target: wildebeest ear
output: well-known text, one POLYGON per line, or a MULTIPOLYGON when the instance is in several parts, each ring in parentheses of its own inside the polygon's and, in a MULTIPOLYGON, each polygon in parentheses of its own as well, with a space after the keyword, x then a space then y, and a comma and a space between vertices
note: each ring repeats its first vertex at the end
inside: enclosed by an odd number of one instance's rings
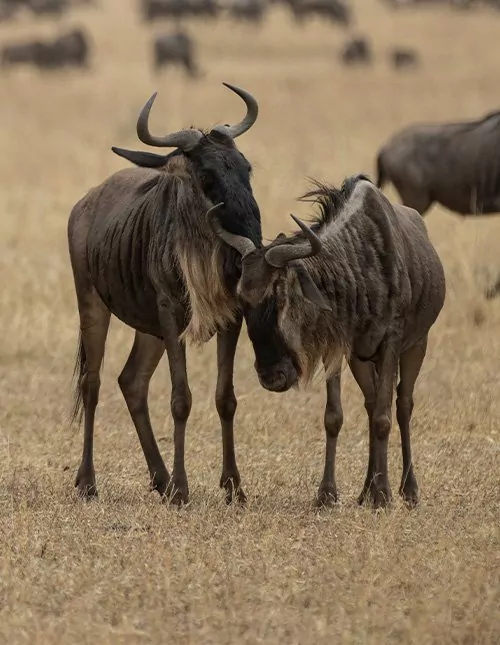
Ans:
POLYGON ((118 147, 112 146, 111 150, 117 155, 122 157, 140 167, 155 168, 163 166, 166 163, 168 155, 163 155, 142 151, 136 151, 124 149, 118 147))
POLYGON ((323 310, 331 311, 331 307, 323 296, 305 268, 302 264, 297 263, 294 267, 297 271, 297 274, 303 295, 309 301, 323 310))

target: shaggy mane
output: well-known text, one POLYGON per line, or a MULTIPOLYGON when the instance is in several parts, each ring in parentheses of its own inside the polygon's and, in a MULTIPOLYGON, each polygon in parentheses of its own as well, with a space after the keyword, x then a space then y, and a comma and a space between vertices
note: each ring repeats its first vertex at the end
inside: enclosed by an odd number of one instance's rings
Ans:
POLYGON ((366 181, 373 183, 367 175, 362 174, 358 174, 345 179, 341 187, 337 188, 332 185, 324 184, 312 178, 311 182, 315 188, 300 197, 298 201, 312 203, 319 206, 319 213, 312 218, 316 228, 323 226, 335 220, 342 210, 344 206, 350 198, 357 184, 361 181, 366 181))

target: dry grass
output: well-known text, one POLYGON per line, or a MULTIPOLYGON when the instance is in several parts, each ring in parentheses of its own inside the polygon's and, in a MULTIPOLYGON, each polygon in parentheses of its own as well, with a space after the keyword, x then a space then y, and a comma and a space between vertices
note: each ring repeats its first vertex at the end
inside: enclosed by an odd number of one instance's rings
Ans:
MULTIPOLYGON (((66 244, 66 221, 71 206, 88 188, 125 164, 109 152, 110 145, 134 145, 134 121, 138 108, 156 86, 161 90, 153 119, 159 132, 192 123, 204 126, 238 117, 242 107, 219 83, 226 79, 254 91, 261 104, 261 120, 239 145, 255 165, 255 188, 268 236, 289 227, 288 211, 308 212, 293 200, 306 188, 305 175, 339 183, 348 172, 373 171, 374 151, 394 129, 413 120, 467 118, 500 106, 498 19, 495 15, 421 11, 392 14, 374 0, 358 0, 359 30, 372 33, 378 61, 373 69, 347 72, 334 59, 345 34, 317 22, 300 31, 278 10, 260 31, 225 23, 192 25, 208 75, 194 84, 175 71, 158 80, 150 76, 147 43, 151 32, 138 23, 131 0, 102 0, 103 9, 79 14, 95 36, 95 67, 90 73, 41 77, 28 71, 2 76, 0 182, 0 329, 0 643, 285 643, 306 645, 326 643, 493 644, 499 635, 499 406, 500 303, 481 300, 486 277, 499 271, 500 219, 465 221, 437 208, 425 219, 446 267, 449 288, 446 307, 432 334, 429 352, 418 386, 413 429, 415 462, 422 495, 420 508, 409 514, 397 500, 392 510, 377 515, 356 505, 367 459, 367 436, 361 398, 347 372, 344 387, 345 424, 340 440, 338 474, 342 503, 332 511, 315 515, 311 505, 323 463, 323 385, 319 383, 307 391, 273 395, 259 388, 247 338, 239 344, 236 378, 238 456, 249 500, 246 511, 225 507, 218 485, 221 457, 218 422, 213 402, 214 344, 188 355, 194 403, 188 431, 187 464, 192 492, 191 506, 179 512, 165 507, 147 491, 147 468, 115 380, 131 346, 132 332, 115 321, 112 325, 99 407, 95 449, 100 502, 87 504, 77 501, 72 485, 81 450, 81 434, 68 427, 67 415, 78 322, 66 244), (385 52, 395 43, 419 46, 425 59, 422 70, 397 76, 388 66, 385 52)), ((152 384, 152 415, 163 452, 171 466, 172 446, 168 374, 164 361, 152 384)), ((391 441, 392 486, 396 489, 401 467, 397 429, 391 441)), ((2 41, 34 30, 25 23, 0 30, 2 41)))

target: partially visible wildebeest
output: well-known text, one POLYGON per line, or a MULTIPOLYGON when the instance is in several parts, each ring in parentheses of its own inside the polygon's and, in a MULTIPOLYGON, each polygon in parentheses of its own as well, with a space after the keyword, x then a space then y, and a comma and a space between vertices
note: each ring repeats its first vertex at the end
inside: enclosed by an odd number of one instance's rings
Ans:
POLYGON ((411 457, 410 432, 414 386, 426 353, 428 333, 441 311, 445 297, 445 277, 439 257, 429 239, 424 222, 416 211, 400 205, 393 205, 364 175, 347 179, 340 190, 320 185, 304 199, 316 201, 322 209, 311 228, 294 217, 301 230, 292 236, 279 235, 268 247, 257 248, 251 240, 228 231, 217 217, 217 205, 212 208, 210 214, 213 227, 222 239, 242 255, 242 274, 238 286, 239 297, 250 307, 266 305, 275 308, 280 330, 286 345, 298 364, 303 378, 309 380, 323 362, 327 380, 327 399, 324 419, 326 432, 326 458, 323 478, 318 491, 318 504, 323 505, 336 501, 335 462, 337 438, 342 425, 340 374, 343 357, 347 357, 352 372, 364 395, 370 430, 368 471, 359 502, 369 497, 376 506, 385 506, 391 499, 387 461, 388 441, 391 428, 393 392, 399 370, 396 407, 402 442, 403 470, 400 492, 408 504, 418 502, 418 488, 411 457))
POLYGON ((470 8, 473 4, 474 0, 384 0, 386 4, 394 8, 398 8, 421 7, 419 6, 428 7, 447 6, 452 8, 465 9, 470 8))
POLYGON ((154 42, 154 69, 158 70, 170 64, 179 64, 183 66, 188 74, 193 77, 199 75, 198 68, 195 61, 194 43, 187 33, 179 30, 173 33, 161 35, 156 38, 154 42))
POLYGON ((20 0, 0 0, 0 22, 11 20, 17 14, 21 7, 21 3, 20 0))
POLYGON ((58 17, 62 16, 64 13, 70 9, 71 4, 70 0, 28 0, 25 4, 35 16, 43 17, 47 16, 58 17))
POLYGON ((368 64, 372 62, 373 58, 372 50, 369 41, 363 37, 358 37, 352 39, 345 44, 341 52, 340 58, 343 63, 347 65, 362 64, 368 64))
POLYGON ((500 111, 489 114, 479 120, 446 124, 413 125, 398 132, 380 149, 377 159, 378 176, 377 185, 382 188, 386 182, 393 182, 404 204, 419 211, 423 215, 435 201, 460 215, 500 213, 500 111))
POLYGON ((231 1, 224 6, 228 9, 229 16, 235 20, 259 23, 261 22, 265 14, 267 8, 267 4, 265 0, 229 0, 231 1))
POLYGON ((394 48, 390 53, 390 59, 392 64, 394 68, 399 69, 403 69, 414 68, 419 65, 419 56, 417 52, 413 49, 401 48, 394 48))
MULTIPOLYGON (((258 116, 257 102, 247 91, 225 84, 245 101, 247 114, 237 125, 218 125, 208 132, 192 128, 161 137, 150 134, 148 123, 154 94, 142 109, 136 126, 139 139, 147 145, 177 149, 165 155, 114 148, 115 152, 140 167, 120 170, 90 192, 73 207, 68 226, 68 239, 80 317, 81 332, 76 370, 77 382, 74 419, 84 413, 84 449, 75 484, 84 497, 97 494, 93 460, 93 430, 100 385, 100 372, 111 313, 137 331, 132 351, 118 380, 148 464, 152 488, 180 503, 188 501, 188 484, 184 462, 185 431, 192 400, 187 378, 185 338, 201 344, 217 334, 217 365, 216 405, 222 426, 223 464, 220 486, 225 488, 227 501, 244 499, 234 450, 233 423, 237 403, 233 389, 233 361, 243 318, 235 290, 241 270, 238 254, 216 237, 205 214, 212 204, 222 201, 226 204, 220 215, 224 227, 261 245, 260 213, 251 189, 251 166, 235 145, 234 140, 252 127, 258 116), (174 423, 174 464, 170 477, 156 444, 148 413, 148 388, 151 377, 166 349, 171 377, 171 411, 174 423)), ((263 311, 252 318, 261 335, 256 347, 267 356, 260 378, 269 388, 283 389, 296 379, 295 366, 284 348, 271 312, 263 311)))
POLYGON ((179 18, 191 16, 208 17, 216 17, 219 11, 219 8, 216 0, 142 0, 142 14, 145 21, 154 21, 163 18, 179 18))
POLYGON ((88 38, 82 30, 77 28, 50 41, 44 41, 36 40, 18 44, 8 45, 2 49, 0 59, 1 65, 5 67, 20 64, 30 64, 44 70, 57 69, 64 67, 87 67, 89 55, 89 43, 88 38))
POLYGON ((12 18, 21 10, 26 10, 38 17, 50 16, 55 17, 60 17, 72 7, 83 6, 94 4, 96 0, 0 0, 0 20, 4 20, 12 18))
POLYGON ((352 16, 350 7, 345 0, 286 0, 285 4, 288 4, 297 22, 302 22, 307 18, 315 16, 324 18, 347 27, 351 24, 352 16))

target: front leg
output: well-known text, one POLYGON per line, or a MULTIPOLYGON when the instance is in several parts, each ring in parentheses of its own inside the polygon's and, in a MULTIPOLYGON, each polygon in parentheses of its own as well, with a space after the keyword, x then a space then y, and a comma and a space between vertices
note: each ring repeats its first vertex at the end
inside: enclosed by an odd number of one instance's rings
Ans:
POLYGON ((226 490, 226 503, 231 503, 235 495, 238 502, 242 503, 246 502, 246 496, 240 485, 240 476, 236 462, 234 442, 234 418, 237 406, 237 402, 234 392, 233 382, 234 360, 237 344, 243 319, 239 316, 237 321, 225 330, 217 334, 217 361, 218 373, 215 400, 221 424, 223 456, 222 471, 220 486, 226 490))
POLYGON ((326 435, 326 450, 324 471, 323 478, 319 487, 317 502, 317 506, 328 506, 338 502, 338 497, 335 476, 335 465, 337 438, 343 423, 343 414, 341 402, 341 376, 340 371, 326 381, 327 397, 324 420, 326 435))
POLYGON ((181 311, 176 317, 174 308, 170 302, 159 306, 160 322, 168 358, 171 381, 171 411, 174 423, 174 458, 173 471, 166 492, 167 497, 175 504, 187 503, 189 499, 189 493, 187 477, 185 469, 185 428, 191 410, 192 398, 187 377, 185 345, 179 339, 181 328, 180 322, 183 318, 181 311))

